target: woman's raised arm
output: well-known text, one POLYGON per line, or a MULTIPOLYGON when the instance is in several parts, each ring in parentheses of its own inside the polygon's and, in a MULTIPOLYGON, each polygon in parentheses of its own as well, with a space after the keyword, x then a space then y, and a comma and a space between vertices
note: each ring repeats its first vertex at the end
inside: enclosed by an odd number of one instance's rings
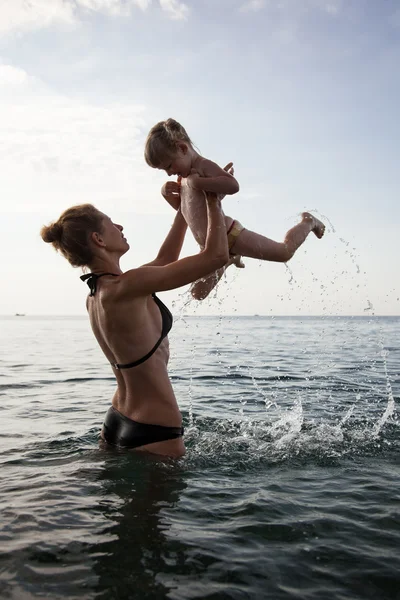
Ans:
POLYGON ((155 260, 142 266, 164 266, 178 260, 184 241, 187 228, 186 222, 181 213, 180 209, 178 208, 176 215, 170 230, 161 246, 159 251, 155 260))
MULTIPOLYGON (((164 266, 156 266, 152 264, 128 271, 121 276, 121 286, 118 293, 123 297, 146 295, 150 293, 175 289, 191 283, 215 271, 226 264, 229 258, 229 254, 224 215, 219 201, 214 194, 207 194, 206 199, 207 204, 208 226, 206 241, 204 250, 197 254, 170 263, 164 266)), ((176 220, 180 217, 178 213, 176 220)))

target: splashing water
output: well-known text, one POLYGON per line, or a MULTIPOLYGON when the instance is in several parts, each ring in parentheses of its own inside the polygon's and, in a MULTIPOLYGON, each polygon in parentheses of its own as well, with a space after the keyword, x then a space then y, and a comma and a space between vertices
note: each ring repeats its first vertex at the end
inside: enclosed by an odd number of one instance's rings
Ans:
MULTIPOLYGON (((269 340, 277 323, 273 316, 263 318, 262 326, 252 332, 251 342, 234 332, 236 317, 219 317, 205 325, 211 328, 208 347, 197 347, 193 336, 190 356, 188 426, 186 433, 191 458, 219 458, 236 453, 239 461, 254 460, 280 461, 295 456, 300 457, 312 454, 328 458, 342 456, 368 448, 373 452, 381 445, 383 432, 397 425, 395 410, 395 397, 392 389, 388 367, 389 350, 385 348, 383 328, 376 333, 377 324, 372 303, 366 294, 361 297, 362 311, 370 314, 367 343, 364 331, 356 317, 330 317, 323 303, 341 277, 350 276, 359 295, 360 288, 367 288, 357 280, 366 274, 361 271, 355 248, 351 248, 349 242, 338 236, 339 242, 344 248, 344 258, 350 260, 350 271, 340 267, 338 272, 330 274, 330 283, 323 283, 311 272, 315 289, 319 289, 323 315, 318 323, 318 332, 307 336, 308 327, 304 321, 296 320, 297 339, 290 362, 296 364, 295 372, 288 366, 283 366, 279 350, 281 339, 275 345, 269 340), (236 414, 233 418, 226 418, 226 414, 214 419, 202 416, 200 407, 202 388, 198 387, 203 377, 193 367, 205 361, 210 354, 218 375, 213 375, 214 384, 227 390, 236 414), (233 347, 239 361, 236 365, 228 362, 233 347), (223 332, 228 330, 230 342, 226 350, 223 332), (266 345, 270 350, 266 358, 266 345), (263 413, 258 409, 262 403, 263 413)), ((239 274, 235 269, 230 281, 224 276, 205 302, 215 310, 216 302, 222 308, 226 294, 235 295, 231 289, 239 274)), ((286 265, 290 289, 299 291, 304 282, 298 282, 292 269, 286 265)), ((183 294, 179 317, 183 321, 187 307, 193 308, 192 297, 183 294)), ((329 225, 331 233, 336 233, 334 226, 325 215, 318 215, 329 225)), ((194 325, 192 321, 186 324, 189 339, 194 325)))

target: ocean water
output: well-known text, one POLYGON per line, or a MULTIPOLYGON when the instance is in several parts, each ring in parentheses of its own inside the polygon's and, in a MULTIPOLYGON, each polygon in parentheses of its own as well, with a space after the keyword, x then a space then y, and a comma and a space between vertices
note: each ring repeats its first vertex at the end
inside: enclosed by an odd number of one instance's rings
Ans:
POLYGON ((171 333, 171 377, 184 418, 188 454, 180 461, 161 461, 131 452, 99 447, 98 432, 114 390, 113 374, 95 343, 86 318, 34 318, 26 317, 1 318, 0 389, 0 511, 0 597, 21 600, 33 598, 72 599, 289 599, 400 599, 400 454, 398 404, 400 395, 400 318, 179 317, 171 333))

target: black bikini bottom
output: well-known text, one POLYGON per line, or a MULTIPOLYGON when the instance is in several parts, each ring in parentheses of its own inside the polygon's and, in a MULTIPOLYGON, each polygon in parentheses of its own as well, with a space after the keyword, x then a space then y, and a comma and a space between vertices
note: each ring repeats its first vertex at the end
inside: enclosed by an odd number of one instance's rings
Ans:
POLYGON ((122 414, 113 407, 111 407, 106 414, 103 426, 103 435, 106 442, 112 445, 129 448, 134 448, 148 444, 179 438, 183 436, 184 431, 183 427, 168 427, 164 426, 140 423, 130 419, 122 414))

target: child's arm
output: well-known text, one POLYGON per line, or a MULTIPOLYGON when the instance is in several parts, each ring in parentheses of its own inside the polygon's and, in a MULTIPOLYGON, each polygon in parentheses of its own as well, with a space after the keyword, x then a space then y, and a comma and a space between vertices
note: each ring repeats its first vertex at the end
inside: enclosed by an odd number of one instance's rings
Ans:
POLYGON ((239 191, 239 185, 236 179, 230 174, 224 170, 215 163, 209 160, 204 159, 201 164, 202 176, 195 172, 192 172, 187 179, 188 185, 195 189, 215 193, 219 195, 233 195, 239 191))
POLYGON ((173 181, 168 181, 161 187, 161 193, 165 200, 176 210, 178 210, 180 206, 180 181, 177 182, 173 181))

